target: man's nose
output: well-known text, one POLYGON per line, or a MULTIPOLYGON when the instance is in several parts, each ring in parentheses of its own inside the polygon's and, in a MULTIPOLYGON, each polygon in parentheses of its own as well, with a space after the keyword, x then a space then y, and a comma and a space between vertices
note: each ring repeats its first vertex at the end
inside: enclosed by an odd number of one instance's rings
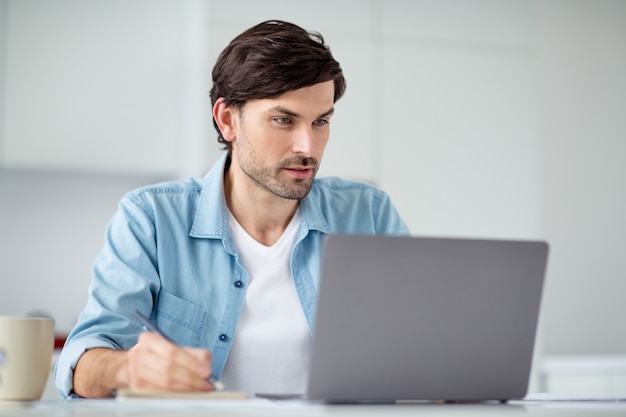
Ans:
POLYGON ((293 143, 293 153, 303 154, 307 156, 313 155, 315 150, 316 144, 316 136, 313 130, 312 126, 303 127, 296 132, 293 143))

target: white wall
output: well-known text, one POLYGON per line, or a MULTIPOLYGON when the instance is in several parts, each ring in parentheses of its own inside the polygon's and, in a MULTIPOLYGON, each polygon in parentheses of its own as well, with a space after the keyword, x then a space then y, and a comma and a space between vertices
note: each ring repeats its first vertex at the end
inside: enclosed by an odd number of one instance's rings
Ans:
POLYGON ((5 125, 5 116, 6 110, 5 106, 6 96, 6 54, 8 27, 8 2, 4 0, 0 0, 0 162, 3 158, 5 125))
POLYGON ((0 170, 0 305, 0 314, 28 314, 35 311, 49 313, 55 318, 56 329, 59 334, 67 333, 74 324, 77 314, 85 304, 92 263, 104 242, 104 231, 107 223, 117 207, 117 202, 126 191, 162 179, 154 176, 84 173, 38 170, 0 170))
POLYGON ((382 83, 378 113, 382 116, 381 145, 382 185, 390 194, 410 223, 413 232, 421 234, 539 238, 540 161, 535 103, 537 99, 535 85, 534 31, 536 15, 534 1, 498 2, 437 1, 409 2, 383 2, 382 83))
POLYGON ((544 305, 545 331, 545 349, 548 354, 576 354, 587 353, 626 354, 626 210, 626 2, 617 0, 589 1, 553 0, 539 3, 539 22, 537 34, 538 92, 537 110, 541 135, 538 149, 541 156, 541 195, 542 233, 553 245, 544 305))
POLYGON ((7 33, 4 55, 0 54, 0 103, 5 103, 0 132, 0 265, 0 314, 19 314, 40 306, 58 316, 61 330, 67 330, 84 301, 90 265, 101 244, 103 229, 123 191, 165 176, 200 174, 219 154, 207 108, 210 68, 227 41, 248 27, 266 18, 282 18, 322 32, 346 72, 348 93, 338 104, 322 173, 372 180, 388 191, 415 234, 549 239, 552 249, 542 313, 541 345, 547 354, 626 353, 626 332, 621 331, 626 315, 626 261, 621 254, 626 248, 626 160, 626 82, 626 2, 605 0, 495 1, 322 0, 314 3, 235 1, 68 1, 0 0, 0 33, 7 33), (114 79, 104 90, 79 75, 81 89, 70 83, 72 64, 93 72, 93 79, 114 79), (127 67, 130 51, 115 51, 128 37, 147 58, 127 67), (132 119, 119 105, 133 102, 131 114, 142 123, 128 127, 132 119), (99 50, 111 61, 101 68, 94 64, 98 54, 99 50), (51 101, 49 92, 64 92, 51 101), (44 40, 37 27, 47 28, 44 40), (111 125, 94 133, 94 126, 111 125), (71 115, 82 114, 79 124, 71 115))

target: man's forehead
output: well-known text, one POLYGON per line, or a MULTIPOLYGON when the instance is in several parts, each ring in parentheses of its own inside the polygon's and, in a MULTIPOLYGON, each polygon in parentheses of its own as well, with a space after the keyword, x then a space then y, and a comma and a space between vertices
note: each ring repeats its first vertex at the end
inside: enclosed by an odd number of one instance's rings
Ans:
POLYGON ((315 109, 315 111, 327 111, 331 110, 334 104, 334 84, 331 80, 327 82, 320 83, 294 90, 290 90, 275 97, 248 100, 243 107, 254 107, 263 111, 274 109, 288 110, 294 112, 300 112, 306 109, 315 109))

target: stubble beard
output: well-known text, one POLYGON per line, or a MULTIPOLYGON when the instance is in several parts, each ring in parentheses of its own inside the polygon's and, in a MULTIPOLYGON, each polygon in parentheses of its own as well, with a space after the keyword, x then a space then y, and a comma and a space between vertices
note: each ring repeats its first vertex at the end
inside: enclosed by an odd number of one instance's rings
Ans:
POLYGON ((315 158, 297 156, 281 160, 276 166, 263 166, 258 157, 244 133, 239 138, 240 148, 238 152, 238 158, 240 167, 243 173, 254 183, 261 188, 266 190, 279 197, 287 199, 296 200, 303 198, 309 193, 311 188, 319 167, 319 161, 315 158), (307 179, 302 179, 291 177, 284 169, 291 166, 304 166, 312 170, 311 174, 307 179))
POLYGON ((319 163, 313 158, 296 157, 283 160, 275 167, 266 167, 255 165, 248 166, 241 164, 242 172, 260 187, 268 191, 281 198, 296 200, 306 197, 310 191, 314 179, 317 172, 319 163), (285 178, 286 174, 283 168, 294 165, 301 166, 306 166, 312 170, 312 174, 307 179, 289 178, 285 178))

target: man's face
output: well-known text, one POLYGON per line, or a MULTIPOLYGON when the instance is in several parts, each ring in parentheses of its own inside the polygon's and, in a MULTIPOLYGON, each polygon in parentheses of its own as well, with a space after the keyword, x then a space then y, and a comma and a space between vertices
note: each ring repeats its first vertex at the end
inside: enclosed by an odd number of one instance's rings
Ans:
POLYGON ((253 184, 277 196, 288 199, 300 199, 307 195, 317 172, 324 150, 329 138, 329 122, 333 112, 334 81, 329 81, 311 86, 287 92, 276 98, 252 100, 245 104, 238 116, 238 126, 236 138, 232 142, 232 150, 233 162, 238 163, 242 171, 253 184))

